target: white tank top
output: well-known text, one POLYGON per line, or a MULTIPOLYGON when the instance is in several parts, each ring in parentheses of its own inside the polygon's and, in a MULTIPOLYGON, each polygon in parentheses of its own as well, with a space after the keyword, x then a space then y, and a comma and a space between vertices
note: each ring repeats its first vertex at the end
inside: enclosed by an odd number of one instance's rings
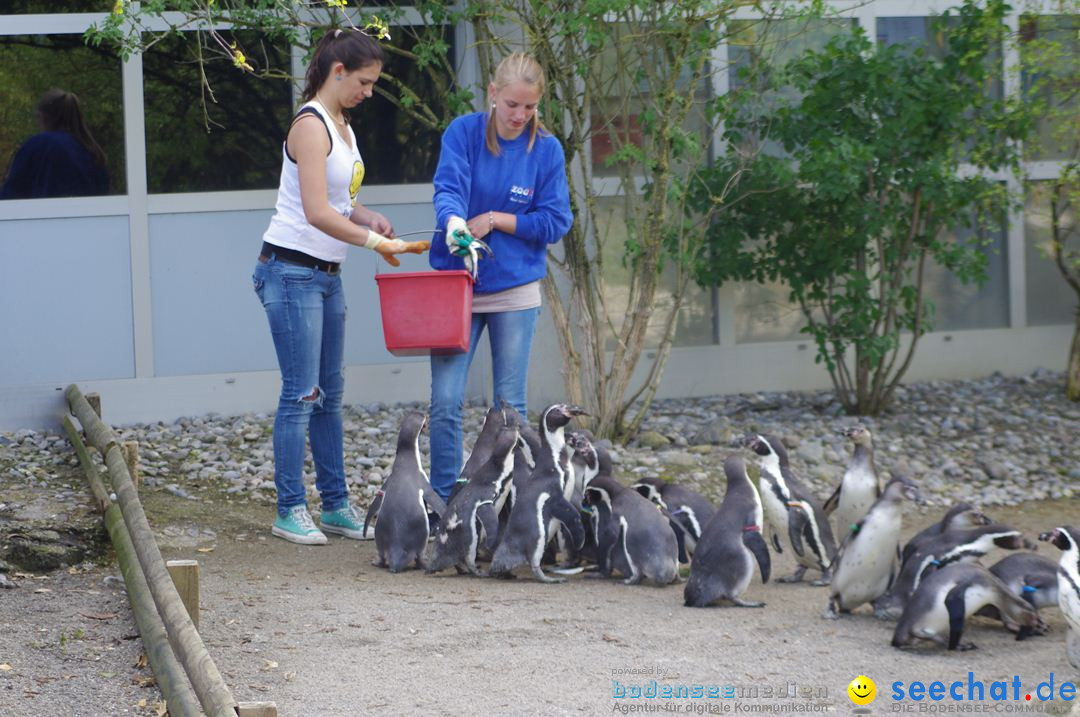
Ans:
MULTIPOLYGON (((288 156, 287 142, 283 142, 283 161, 275 212, 263 237, 264 241, 279 246, 300 251, 324 261, 343 262, 349 245, 317 229, 307 221, 303 208, 296 162, 288 156)), ((351 216, 364 175, 364 166, 351 125, 347 128, 352 146, 346 143, 334 128, 334 124, 325 108, 315 99, 301 106, 301 110, 310 107, 321 117, 331 139, 331 149, 326 159, 326 181, 330 206, 347 218, 351 216)))

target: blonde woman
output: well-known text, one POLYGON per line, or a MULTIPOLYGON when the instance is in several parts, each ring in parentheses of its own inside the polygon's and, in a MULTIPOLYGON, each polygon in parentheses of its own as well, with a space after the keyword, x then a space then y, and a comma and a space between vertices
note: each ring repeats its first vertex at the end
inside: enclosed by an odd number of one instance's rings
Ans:
POLYGON ((531 344, 541 304, 540 280, 545 276, 547 246, 559 241, 573 224, 562 145, 540 123, 538 107, 545 89, 544 72, 533 57, 516 52, 500 62, 488 87, 488 110, 456 118, 443 134, 439 162, 434 179, 434 202, 438 226, 446 228, 445 241, 432 241, 430 265, 437 270, 464 269, 464 259, 455 252, 476 238, 488 243, 494 255, 478 261, 469 352, 463 354, 431 356, 432 390, 430 426, 432 487, 446 499, 460 472, 463 452, 461 418, 468 370, 482 334, 487 329, 493 361, 493 400, 506 402, 526 417, 526 387, 531 344))

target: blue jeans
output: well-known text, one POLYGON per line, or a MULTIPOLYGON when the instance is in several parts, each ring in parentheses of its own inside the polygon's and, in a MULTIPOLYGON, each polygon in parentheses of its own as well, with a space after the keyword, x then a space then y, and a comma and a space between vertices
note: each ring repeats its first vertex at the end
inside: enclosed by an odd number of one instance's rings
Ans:
POLYGON ((517 311, 473 314, 469 349, 467 353, 448 355, 432 355, 431 360, 432 384, 430 418, 431 485, 443 498, 447 498, 460 473, 463 456, 462 415, 468 371, 484 328, 488 329, 493 365, 493 398, 496 406, 503 399, 527 419, 526 406, 527 375, 532 341, 540 308, 517 311))
POLYGON ((260 260, 256 265, 253 277, 255 291, 263 305, 269 321, 282 378, 282 387, 273 428, 273 443, 278 514, 284 517, 293 506, 306 503, 303 474, 307 434, 310 433, 311 450, 316 472, 316 487, 320 494, 324 512, 344 507, 348 499, 344 470, 342 405, 344 389, 344 334, 346 309, 340 276, 278 260, 272 256, 265 262, 260 260))

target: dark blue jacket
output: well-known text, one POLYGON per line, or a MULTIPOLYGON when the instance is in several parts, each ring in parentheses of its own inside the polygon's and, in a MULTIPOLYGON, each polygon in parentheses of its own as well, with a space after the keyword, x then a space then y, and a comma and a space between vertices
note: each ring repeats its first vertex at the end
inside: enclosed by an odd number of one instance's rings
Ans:
POLYGON ((20 199, 103 195, 108 193, 108 176, 105 168, 97 164, 92 156, 71 134, 61 131, 39 133, 28 139, 17 151, 8 172, 6 180, 0 192, 0 199, 20 199))

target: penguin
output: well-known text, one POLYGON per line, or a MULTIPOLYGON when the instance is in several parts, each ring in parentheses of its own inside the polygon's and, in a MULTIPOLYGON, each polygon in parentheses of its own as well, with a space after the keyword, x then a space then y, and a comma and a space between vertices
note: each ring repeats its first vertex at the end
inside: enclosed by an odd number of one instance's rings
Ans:
POLYGON ((763 508, 759 493, 747 474, 744 460, 737 455, 730 455, 725 459, 724 470, 727 481, 726 492, 719 508, 703 528, 691 565, 689 578, 684 590, 684 605, 688 607, 703 607, 724 600, 741 607, 765 607, 765 602, 745 602, 739 596, 747 589, 753 574, 753 564, 756 559, 763 584, 769 581, 771 566, 769 551, 762 534, 763 522, 763 508))
POLYGON ((950 530, 968 528, 991 524, 991 520, 980 510, 968 503, 962 501, 949 509, 940 521, 924 529, 911 538, 904 547, 901 556, 901 565, 905 563, 914 552, 928 543, 938 539, 944 533, 950 530))
POLYGON ((900 615, 909 598, 918 588, 926 576, 955 562, 969 562, 977 560, 995 547, 1012 550, 1033 547, 1032 543, 1025 538, 1021 532, 1006 525, 992 524, 971 528, 952 529, 928 541, 902 564, 898 576, 889 591, 875 603, 875 616, 881 619, 895 619, 900 615))
POLYGON ((587 431, 567 431, 567 445, 572 449, 571 462, 573 469, 575 489, 568 502, 580 510, 585 534, 584 543, 580 549, 576 549, 570 543, 568 532, 560 528, 558 535, 558 550, 565 553, 566 558, 554 571, 560 574, 574 574, 582 571, 582 562, 587 561, 594 563, 597 561, 595 536, 594 510, 585 504, 584 489, 599 472, 599 458, 591 434, 587 431))
POLYGON ((991 606, 997 609, 1007 627, 1017 632, 1017 639, 1021 640, 1031 635, 1041 622, 1038 615, 1029 603, 1010 592, 1007 586, 980 564, 974 563, 952 564, 930 575, 912 596, 899 619, 891 644, 897 648, 912 647, 919 639, 932 641, 947 649, 964 651, 975 649, 974 643, 961 641, 965 620, 984 607, 991 606))
POLYGON ((1066 525, 1056 527, 1052 530, 1039 535, 1039 540, 1049 542, 1059 548, 1062 552, 1058 568, 1058 604, 1066 620, 1068 628, 1066 639, 1066 653, 1071 665, 1080 670, 1080 529, 1073 526, 1066 525))
MULTIPOLYGON (((678 541, 669 520, 655 504, 621 483, 608 472, 601 471, 586 487, 587 499, 597 512, 596 537, 599 572, 602 577, 611 577, 613 569, 625 576, 623 583, 629 585, 639 584, 646 578, 660 587, 678 581, 678 541)), ((600 458, 601 464, 610 464, 610 459, 600 458)), ((598 446, 597 453, 602 456, 606 451, 598 446)))
POLYGON ((834 517, 836 526, 835 535, 841 542, 851 529, 862 520, 876 500, 881 496, 881 488, 874 462, 872 433, 864 425, 855 425, 840 432, 854 443, 853 453, 839 485, 823 505, 825 515, 834 517))
POLYGON ((996 576, 1016 595, 1024 599, 1037 610, 1049 606, 1059 606, 1058 566, 1051 560, 1038 554, 1029 552, 1019 552, 1004 557, 988 569, 996 576))
POLYGON ((537 579, 543 582, 565 582, 565 578, 553 578, 543 573, 540 562, 549 538, 549 522, 553 517, 569 529, 574 546, 580 548, 585 538, 579 511, 563 497, 565 471, 561 466, 565 444, 564 428, 576 416, 588 414, 581 408, 564 404, 552 404, 540 416, 540 444, 533 473, 525 484, 513 486, 516 496, 505 528, 496 548, 488 575, 500 577, 511 577, 513 568, 525 562, 529 563, 537 579))
POLYGON ((902 504, 905 499, 916 502, 921 500, 921 495, 913 482, 902 476, 895 476, 886 486, 884 491, 861 520, 853 526, 838 551, 834 562, 829 598, 824 617, 834 619, 867 602, 872 602, 885 594, 895 579, 898 568, 899 545, 902 522, 902 504))
POLYGON ((496 497, 501 494, 503 486, 509 479, 514 467, 514 453, 519 437, 517 429, 502 427, 488 450, 488 461, 473 472, 467 483, 452 495, 446 509, 446 520, 440 522, 427 569, 427 573, 434 573, 454 565, 460 574, 466 570, 473 575, 480 575, 476 565, 476 558, 482 530, 488 550, 495 550, 499 528, 498 519, 493 506, 496 497))
POLYGON ((403 419, 399 434, 395 459, 390 473, 385 482, 375 530, 376 557, 372 565, 388 568, 393 574, 402 571, 411 560, 420 568, 424 568, 423 553, 429 534, 428 511, 441 515, 447 507, 442 499, 431 487, 427 473, 423 469, 420 458, 419 437, 427 422, 426 414, 411 411, 403 419))
POLYGON ((506 425, 506 420, 501 407, 491 406, 486 413, 483 424, 471 451, 447 499, 448 504, 452 499, 454 494, 468 483, 469 479, 479 471, 488 461, 499 433, 506 425))
POLYGON ((779 553, 783 553, 783 543, 787 543, 794 550, 798 566, 791 576, 777 578, 778 582, 800 582, 808 568, 820 570, 823 576, 811 585, 827 585, 831 575, 831 566, 837 550, 830 526, 819 504, 791 471, 786 450, 780 438, 770 435, 755 435, 748 440, 748 447, 760 457, 759 487, 765 516, 769 526, 773 547, 779 553), (804 539, 810 549, 804 550, 804 539))
POLYGON ((637 492, 666 509, 682 527, 685 535, 685 553, 692 556, 703 529, 717 511, 714 505, 705 497, 689 488, 665 481, 657 477, 644 477, 632 486, 637 492))

